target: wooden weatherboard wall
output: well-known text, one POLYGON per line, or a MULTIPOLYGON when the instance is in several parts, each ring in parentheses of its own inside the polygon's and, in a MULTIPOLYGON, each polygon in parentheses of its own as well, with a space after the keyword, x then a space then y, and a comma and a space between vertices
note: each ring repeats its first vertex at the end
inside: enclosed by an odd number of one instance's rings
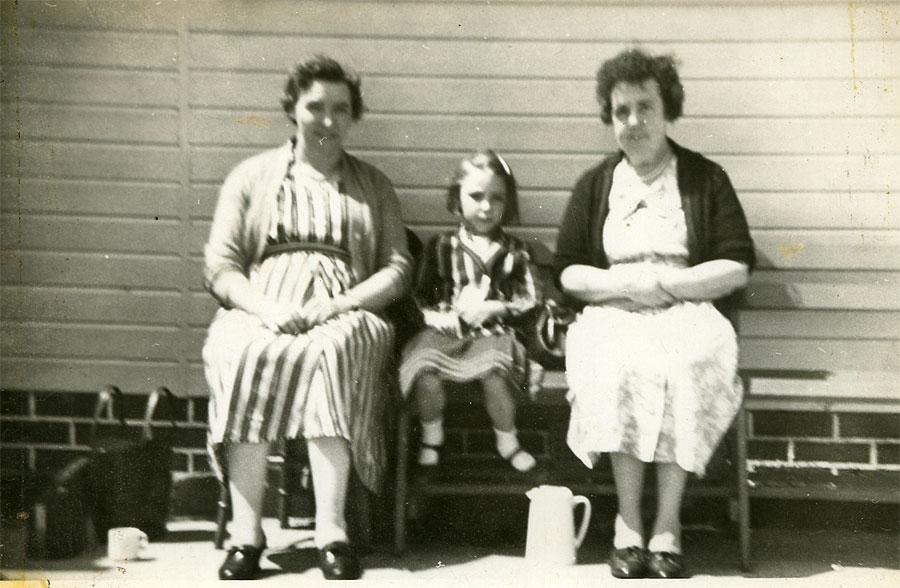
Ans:
POLYGON ((900 179, 899 4, 878 2, 663 2, 641 3, 535 2, 163 2, 2 2, 2 83, 2 387, 30 391, 90 391, 109 381, 135 392, 166 384, 181 395, 204 395, 200 349, 215 304, 200 286, 200 257, 220 180, 239 159, 284 140, 292 130, 277 103, 287 70, 305 55, 323 51, 360 71, 369 111, 353 133, 350 150, 381 167, 397 185, 406 221, 426 235, 454 222, 443 208, 443 190, 458 159, 476 145, 502 150, 520 181, 523 224, 515 232, 553 245, 558 220, 577 176, 615 146, 610 133, 598 120, 593 78, 599 63, 635 41, 652 51, 674 52, 680 59, 687 96, 685 117, 673 127, 674 138, 720 162, 729 171, 749 216, 761 259, 742 318, 741 362, 745 367, 900 372, 900 215, 896 190, 900 179))

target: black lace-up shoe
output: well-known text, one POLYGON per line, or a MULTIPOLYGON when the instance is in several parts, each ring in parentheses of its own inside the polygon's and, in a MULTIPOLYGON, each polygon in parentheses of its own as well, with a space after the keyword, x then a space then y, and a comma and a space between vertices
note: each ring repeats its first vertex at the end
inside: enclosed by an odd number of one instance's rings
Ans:
POLYGON ((247 546, 234 546, 229 549, 226 559, 218 571, 219 579, 224 580, 250 580, 256 578, 259 574, 260 570, 259 561, 263 551, 263 547, 247 546))
POLYGON ((362 574, 362 568, 359 560, 353 548, 347 542, 337 541, 329 544, 319 550, 318 555, 319 566, 325 578, 329 580, 354 580, 360 578, 362 574))
POLYGON ((646 577, 647 565, 647 553, 643 548, 635 546, 619 549, 614 549, 610 556, 609 563, 612 576, 621 579, 634 579, 646 577))
POLYGON ((681 554, 670 552, 650 552, 647 563, 647 578, 658 578, 662 579, 673 578, 683 578, 687 577, 683 557, 681 554))

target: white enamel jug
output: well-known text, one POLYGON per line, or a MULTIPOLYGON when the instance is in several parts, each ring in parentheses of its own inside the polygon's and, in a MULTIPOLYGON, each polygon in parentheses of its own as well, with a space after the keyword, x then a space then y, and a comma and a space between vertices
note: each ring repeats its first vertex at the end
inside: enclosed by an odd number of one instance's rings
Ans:
POLYGON ((574 497, 569 488, 560 486, 541 485, 528 491, 526 495, 531 501, 529 511, 525 559, 531 563, 546 565, 573 565, 576 561, 576 553, 586 534, 591 514, 591 503, 586 497, 578 495, 574 497), (574 509, 577 504, 584 504, 584 511, 579 530, 576 536, 573 513, 574 509))

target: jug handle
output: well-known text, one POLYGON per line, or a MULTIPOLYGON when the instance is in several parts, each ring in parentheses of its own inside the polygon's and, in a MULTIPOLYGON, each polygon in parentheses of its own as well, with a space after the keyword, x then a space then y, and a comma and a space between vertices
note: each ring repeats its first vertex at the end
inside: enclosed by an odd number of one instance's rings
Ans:
POLYGON ((590 500, 584 496, 580 495, 575 495, 573 499, 574 504, 573 508, 579 504, 584 504, 584 511, 580 527, 575 539, 575 548, 577 549, 581 546, 586 534, 590 520, 592 509, 590 500))

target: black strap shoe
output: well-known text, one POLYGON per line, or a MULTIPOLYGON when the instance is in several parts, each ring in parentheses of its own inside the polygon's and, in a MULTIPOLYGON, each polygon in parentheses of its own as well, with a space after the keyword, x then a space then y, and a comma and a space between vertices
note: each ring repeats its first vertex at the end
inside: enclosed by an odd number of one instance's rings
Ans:
POLYGON ((650 552, 647 563, 647 578, 658 578, 662 579, 675 578, 683 578, 687 577, 683 556, 680 554, 672 552, 650 552))
POLYGON ((220 580, 249 580, 254 579, 259 575, 260 571, 259 561, 263 552, 264 547, 246 546, 234 546, 229 549, 226 559, 219 569, 218 574, 220 580))
POLYGON ((646 577, 647 567, 647 553, 643 548, 635 546, 619 549, 614 549, 610 556, 609 563, 612 576, 621 579, 636 579, 646 577))
POLYGON ((318 562, 324 576, 327 580, 352 580, 359 579, 362 574, 362 568, 359 559, 351 545, 345 541, 333 542, 318 550, 318 562))

